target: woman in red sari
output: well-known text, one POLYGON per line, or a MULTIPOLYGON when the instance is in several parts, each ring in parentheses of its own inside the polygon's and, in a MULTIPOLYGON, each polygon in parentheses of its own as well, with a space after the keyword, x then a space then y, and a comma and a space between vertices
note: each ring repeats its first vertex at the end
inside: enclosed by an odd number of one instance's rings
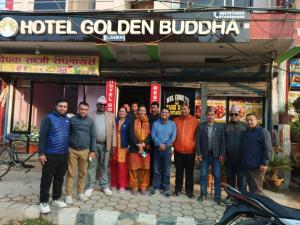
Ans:
POLYGON ((114 188, 119 188, 119 193, 124 193, 129 184, 128 155, 128 147, 129 145, 128 141, 129 129, 129 121, 130 120, 126 119, 127 113, 125 107, 121 107, 119 110, 118 115, 116 122, 117 142, 117 147, 111 159, 110 165, 111 187, 114 188))

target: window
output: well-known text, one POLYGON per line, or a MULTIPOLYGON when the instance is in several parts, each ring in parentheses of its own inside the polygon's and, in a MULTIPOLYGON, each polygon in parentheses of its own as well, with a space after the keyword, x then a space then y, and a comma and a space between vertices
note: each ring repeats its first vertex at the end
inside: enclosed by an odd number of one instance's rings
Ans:
POLYGON ((6 0, 0 0, 0 9, 5 9, 6 7, 6 0))
POLYGON ((65 11, 66 1, 67 0, 35 0, 34 6, 34 10, 37 11, 65 11))

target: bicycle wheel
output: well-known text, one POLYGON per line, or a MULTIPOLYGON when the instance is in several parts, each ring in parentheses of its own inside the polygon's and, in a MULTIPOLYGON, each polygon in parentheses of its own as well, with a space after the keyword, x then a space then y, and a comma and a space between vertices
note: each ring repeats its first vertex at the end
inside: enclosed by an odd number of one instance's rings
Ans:
POLYGON ((4 176, 8 173, 11 168, 11 162, 12 162, 10 149, 6 146, 4 146, 4 147, 0 149, 0 178, 4 176))

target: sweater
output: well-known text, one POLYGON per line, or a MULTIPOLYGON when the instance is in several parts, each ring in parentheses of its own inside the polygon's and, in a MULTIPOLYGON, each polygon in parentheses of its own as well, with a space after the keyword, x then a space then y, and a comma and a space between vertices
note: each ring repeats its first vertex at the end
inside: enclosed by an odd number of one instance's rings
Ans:
POLYGON ((153 124, 151 132, 151 136, 155 146, 158 147, 159 147, 160 144, 166 144, 168 148, 170 148, 176 137, 176 126, 174 122, 170 120, 167 120, 165 123, 160 119, 156 121, 153 124))
POLYGON ((250 129, 245 130, 242 135, 241 146, 241 163, 243 167, 247 170, 258 170, 261 164, 262 165, 267 165, 269 160, 269 155, 271 151, 272 147, 271 137, 269 133, 265 128, 258 126, 256 128, 250 129))
POLYGON ((70 119, 71 128, 70 147, 71 147, 77 150, 84 150, 88 149, 93 152, 96 151, 96 145, 95 128, 94 123, 92 119, 88 117, 81 117, 80 115, 76 115, 70 119))

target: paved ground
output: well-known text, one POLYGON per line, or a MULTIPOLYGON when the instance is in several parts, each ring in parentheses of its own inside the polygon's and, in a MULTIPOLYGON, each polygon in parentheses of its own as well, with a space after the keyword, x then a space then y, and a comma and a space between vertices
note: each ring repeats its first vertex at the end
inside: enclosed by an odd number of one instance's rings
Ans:
MULTIPOLYGON (((176 197, 167 198, 163 195, 151 196, 132 196, 129 191, 121 195, 117 191, 113 191, 113 196, 106 196, 97 189, 88 202, 84 203, 76 201, 76 195, 74 195, 74 205, 60 212, 54 210, 49 217, 55 224, 98 224, 91 222, 91 215, 95 216, 97 214, 99 218, 107 218, 108 214, 113 222, 116 219, 128 221, 152 221, 144 224, 192 224, 190 218, 196 224, 214 224, 223 214, 225 207, 216 205, 213 200, 213 196, 209 196, 208 202, 200 203, 194 199, 190 199, 183 195, 176 197)), ((40 174, 41 167, 37 164, 36 168, 28 173, 24 173, 24 171, 11 171, 0 182, 0 218, 21 218, 25 216, 34 217, 38 216, 38 211, 37 209, 39 188, 40 174)), ((297 208, 300 208, 300 197, 299 193, 291 193, 285 194, 266 191, 266 194, 282 204, 297 208)), ((195 185, 195 194, 199 196, 199 185, 195 185)), ((170 183, 174 183, 174 178, 173 176, 170 183)), ((134 223, 124 223, 128 225, 134 223)), ((103 224, 111 224, 107 222, 103 224)))

